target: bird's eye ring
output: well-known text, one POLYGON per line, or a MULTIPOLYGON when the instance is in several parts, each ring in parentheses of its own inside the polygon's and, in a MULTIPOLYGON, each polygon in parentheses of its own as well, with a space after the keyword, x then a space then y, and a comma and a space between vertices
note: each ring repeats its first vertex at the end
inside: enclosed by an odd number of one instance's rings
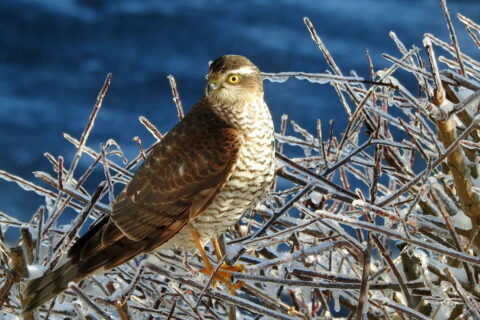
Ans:
POLYGON ((237 84, 239 81, 239 76, 235 74, 233 74, 228 77, 228 82, 231 84, 237 84))

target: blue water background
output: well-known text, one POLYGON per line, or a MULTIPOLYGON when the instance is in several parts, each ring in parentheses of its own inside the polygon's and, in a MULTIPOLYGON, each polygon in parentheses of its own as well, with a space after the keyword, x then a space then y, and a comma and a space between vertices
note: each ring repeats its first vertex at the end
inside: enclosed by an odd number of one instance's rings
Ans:
MULTIPOLYGON (((408 1, 327 0, 319 1, 262 1, 258 0, 224 1, 189 0, 165 1, 36 0, 32 1, 0 1, 0 169, 36 181, 31 172, 41 170, 52 173, 51 166, 42 154, 48 151, 55 156, 62 155, 70 162, 74 149, 62 136, 63 131, 79 137, 86 123, 99 90, 107 73, 113 72, 113 80, 88 144, 96 148, 110 137, 118 141, 129 159, 137 154, 138 148, 132 138, 139 135, 147 146, 154 140, 138 121, 140 115, 147 116, 164 134, 178 120, 166 75, 175 75, 184 107, 187 111, 202 96, 208 62, 221 55, 231 53, 246 55, 265 72, 297 71, 324 72, 329 68, 306 30, 302 18, 308 15, 344 74, 355 69, 361 76, 370 77, 364 49, 369 48, 375 67, 380 68, 389 64, 380 56, 385 52, 399 57, 399 53, 388 35, 392 29, 408 47, 414 44, 421 48, 423 34, 429 32, 449 42, 448 33, 438 0, 408 1)), ((332 87, 294 80, 281 84, 265 82, 266 98, 277 126, 283 113, 307 129, 315 131, 315 119, 321 118, 326 128, 330 119, 336 119, 336 133, 340 133, 345 123, 343 110, 332 87)), ((14 184, 0 180, 0 210, 26 222, 44 199, 32 193, 24 191, 14 184)), ((476 1, 448 1, 452 16, 459 11, 480 23, 480 3, 476 1)), ((465 52, 478 58, 478 52, 462 27, 454 18, 460 41, 465 52)), ((414 87, 410 77, 399 74, 400 78, 414 87)), ((93 191, 96 181, 92 183, 89 191, 93 191)))

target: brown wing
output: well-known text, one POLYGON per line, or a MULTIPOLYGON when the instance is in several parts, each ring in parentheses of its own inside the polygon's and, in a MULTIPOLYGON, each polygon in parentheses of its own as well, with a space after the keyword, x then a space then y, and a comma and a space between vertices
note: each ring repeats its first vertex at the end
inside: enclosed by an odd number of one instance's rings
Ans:
POLYGON ((99 221, 71 247, 68 254, 71 259, 56 270, 29 282, 24 292, 25 299, 24 312, 29 313, 52 297, 66 289, 70 281, 77 282, 101 268, 110 269, 123 263, 143 252, 151 251, 171 238, 193 218, 202 213, 226 183, 236 163, 241 142, 235 129, 228 126, 207 107, 204 101, 200 101, 185 118, 158 143, 114 204, 112 214, 99 221))
POLYGON ((69 255, 73 261, 80 263, 89 261, 90 266, 83 268, 93 270, 101 266, 110 268, 120 264, 143 252, 147 252, 159 246, 170 239, 194 217, 201 214, 223 187, 230 176, 236 163, 241 142, 237 130, 229 126, 211 111, 202 100, 157 144, 114 204, 111 215, 98 223, 79 239, 71 249, 69 255))
POLYGON ((227 181, 235 165, 240 145, 240 140, 236 129, 229 126, 201 103, 188 115, 154 148, 149 156, 144 162, 124 191, 118 197, 113 207, 111 219, 115 224, 129 239, 137 241, 144 239, 153 231, 179 221, 187 221, 201 213, 227 181))

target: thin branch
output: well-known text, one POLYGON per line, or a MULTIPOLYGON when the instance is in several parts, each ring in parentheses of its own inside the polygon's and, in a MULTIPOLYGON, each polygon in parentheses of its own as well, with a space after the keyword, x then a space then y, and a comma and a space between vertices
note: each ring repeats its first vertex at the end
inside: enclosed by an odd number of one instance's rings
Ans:
POLYGON ((182 104, 180 98, 175 79, 172 75, 168 75, 167 77, 169 81, 171 88, 172 92, 173 100, 175 104, 177 109, 178 115, 179 120, 182 120, 184 117, 184 113, 182 104))

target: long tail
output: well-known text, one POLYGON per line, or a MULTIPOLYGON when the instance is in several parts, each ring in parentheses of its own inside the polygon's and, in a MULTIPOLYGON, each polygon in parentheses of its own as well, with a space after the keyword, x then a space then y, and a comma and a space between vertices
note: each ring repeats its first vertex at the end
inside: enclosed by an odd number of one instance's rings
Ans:
POLYGON ((79 264, 73 264, 70 260, 59 268, 41 277, 28 281, 22 295, 23 301, 23 314, 26 315, 30 314, 37 308, 45 303, 52 298, 68 288, 68 285, 71 281, 78 282, 86 276, 79 272, 79 264))
POLYGON ((184 225, 187 221, 177 224, 173 223, 177 228, 169 228, 169 226, 159 229, 141 241, 135 241, 128 238, 117 228, 115 224, 110 222, 107 216, 104 220, 99 222, 80 238, 70 249, 68 255, 69 260, 63 265, 57 269, 39 278, 28 281, 22 295, 23 315, 29 315, 37 308, 66 289, 67 289, 70 282, 78 282, 99 270, 109 270, 133 258, 143 252, 147 252, 157 247, 172 237, 178 229, 184 225))
POLYGON ((103 232, 104 227, 108 226, 108 217, 106 217, 91 228, 74 245, 69 251, 68 256, 68 261, 57 269, 38 278, 28 281, 22 294, 23 314, 28 315, 52 298, 68 288, 68 285, 70 281, 78 282, 93 272, 104 264, 108 258, 108 254, 101 254, 107 249, 105 244, 102 240, 103 232), (82 255, 84 251, 86 252, 84 258, 82 255))
POLYGON ((120 230, 113 224, 109 224, 107 218, 105 220, 96 224, 72 246, 68 254, 68 261, 59 268, 36 279, 28 281, 22 295, 23 314, 28 315, 52 298, 68 288, 70 282, 78 282, 101 269, 109 270, 134 257, 145 250, 146 244, 144 241, 134 241, 124 237, 120 230))

